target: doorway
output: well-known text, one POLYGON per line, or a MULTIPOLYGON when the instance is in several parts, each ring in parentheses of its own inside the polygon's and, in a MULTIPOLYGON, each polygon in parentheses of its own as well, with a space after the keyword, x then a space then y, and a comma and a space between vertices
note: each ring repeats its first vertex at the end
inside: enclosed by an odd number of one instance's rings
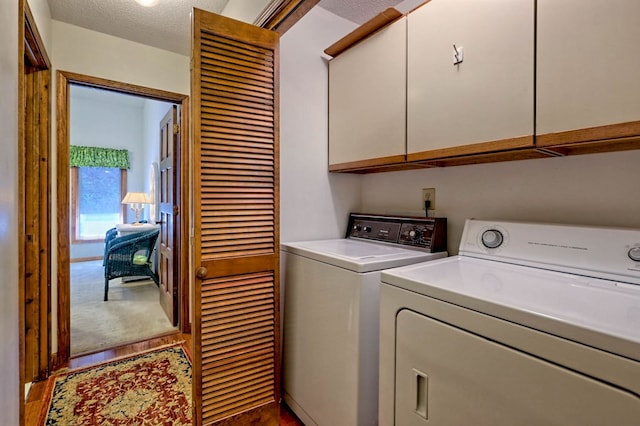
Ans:
MULTIPOLYGON (((72 244, 72 240, 79 235, 74 226, 78 222, 74 216, 75 206, 71 208, 74 196, 70 190, 76 177, 70 171, 70 148, 72 137, 82 134, 72 122, 71 116, 73 95, 76 90, 85 93, 99 89, 102 95, 109 97, 132 95, 146 99, 175 105, 178 121, 187 122, 188 112, 188 96, 82 75, 58 71, 57 76, 57 131, 57 178, 58 244, 57 323, 57 352, 54 358, 54 368, 66 365, 72 356, 79 352, 71 349, 72 332, 71 325, 72 284, 71 265, 75 265, 74 259, 84 259, 93 262, 101 271, 104 240, 86 244, 85 248, 93 244, 93 251, 82 254, 82 250, 72 244)), ((187 264, 186 218, 177 215, 170 239, 174 245, 173 260, 175 266, 170 289, 175 297, 178 314, 175 321, 180 331, 190 332, 189 313, 188 283, 184 269, 187 264)), ((184 127, 176 137, 175 175, 173 181, 165 184, 174 189, 174 203, 173 208, 177 211, 187 211, 188 193, 182 190, 186 183, 188 136, 184 127)), ((144 161, 139 161, 139 166, 137 183, 123 186, 130 191, 151 192, 152 188, 148 181, 152 175, 157 176, 153 171, 152 160, 147 166, 144 161)), ((149 217, 149 205, 145 216, 149 222, 156 222, 162 236, 167 240, 167 230, 162 221, 149 217)), ((128 219, 126 215, 120 223, 127 223, 135 221, 133 213, 128 219)), ((132 152, 133 159, 138 160, 144 154, 132 152)), ((131 149, 131 144, 125 143, 127 152, 131 149)), ((158 203, 153 210, 158 211, 162 203, 158 203)), ((127 102, 135 103, 141 101, 129 99, 127 102)), ((161 192, 162 186, 158 184, 157 188, 161 192)), ((162 265, 157 265, 159 273, 162 265)), ((141 336, 142 340, 151 336, 141 336)), ((104 350, 103 346, 95 350, 104 350)), ((102 304, 109 304, 101 300, 102 304)))
MULTIPOLYGON (((70 320, 71 346, 70 353, 72 357, 103 350, 177 331, 174 315, 164 314, 160 296, 164 294, 149 276, 130 276, 113 278, 108 283, 108 302, 104 302, 104 262, 106 234, 115 228, 115 236, 125 236, 160 229, 158 170, 160 161, 162 122, 167 113, 178 109, 176 104, 97 88, 70 84, 70 112, 69 119, 71 156, 70 185, 70 320), (122 204, 129 194, 146 194, 149 204, 133 205, 122 204)), ((161 263, 158 258, 160 247, 156 246, 151 255, 151 271, 158 277, 161 263)), ((123 250, 110 251, 112 259, 117 259, 123 250)), ((172 288, 164 275, 164 287, 172 288)), ((121 240, 114 239, 111 246, 121 240)), ((170 304, 174 302, 172 294, 170 304)))

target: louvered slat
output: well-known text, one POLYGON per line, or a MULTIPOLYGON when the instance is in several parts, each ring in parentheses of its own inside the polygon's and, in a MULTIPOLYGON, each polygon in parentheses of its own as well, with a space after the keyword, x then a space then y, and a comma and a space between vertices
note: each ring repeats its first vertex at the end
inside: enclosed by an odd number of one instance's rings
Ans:
POLYGON ((273 273, 260 273, 236 277, 211 280, 203 283, 201 304, 202 308, 202 332, 203 416, 224 417, 235 410, 247 409, 261 404, 265 399, 274 398, 273 373, 275 352, 274 343, 275 310, 273 280, 273 273))
POLYGON ((201 86, 204 100, 210 94, 216 102, 201 104, 201 129, 206 138, 201 139, 202 169, 203 217, 208 217, 210 208, 218 219, 208 223, 207 231, 228 236, 223 243, 208 243, 203 240, 202 257, 218 258, 241 252, 247 255, 263 253, 265 249, 274 247, 273 237, 261 235, 258 239, 249 231, 252 227, 274 223, 273 209, 266 216, 262 211, 258 218, 251 210, 243 214, 240 209, 235 209, 232 220, 225 220, 225 215, 218 213, 216 203, 204 202, 223 197, 228 210, 234 205, 248 202, 273 202, 274 196, 272 179, 275 163, 273 144, 274 137, 273 82, 273 54, 269 51, 211 35, 203 38, 201 49, 204 67, 202 71, 201 86), (232 102, 242 101, 244 112, 235 116, 222 106, 226 104, 227 97, 232 102), (235 143, 239 136, 254 138, 253 147, 235 143), (242 173, 222 175, 218 170, 221 164, 226 169, 242 169, 242 173), (246 227, 248 232, 223 232, 230 228, 246 227), (265 111, 267 115, 255 116, 254 111, 265 111))
POLYGON ((196 233, 196 263, 204 273, 198 272, 195 315, 197 353, 194 364, 197 418, 203 424, 250 423, 251 416, 277 418, 279 365, 278 296, 278 179, 277 34, 196 10, 194 14, 195 31, 193 92, 197 105, 194 109, 195 158, 197 163, 195 180, 197 199, 195 203, 196 233))

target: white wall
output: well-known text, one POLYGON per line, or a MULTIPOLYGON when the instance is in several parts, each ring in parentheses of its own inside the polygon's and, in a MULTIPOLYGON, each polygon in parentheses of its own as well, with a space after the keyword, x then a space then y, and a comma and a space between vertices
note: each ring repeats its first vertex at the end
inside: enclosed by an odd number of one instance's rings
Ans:
POLYGON ((360 205, 360 176, 331 174, 327 172, 328 157, 328 66, 322 50, 354 29, 356 25, 316 6, 281 38, 280 49, 280 121, 281 241, 288 241, 339 238, 344 235, 349 211, 358 210, 360 205))
MULTIPOLYGON (((129 101, 133 97, 126 95, 115 95, 108 92, 99 91, 109 96, 91 94, 94 90, 72 85, 71 92, 69 128, 71 145, 103 147, 129 150, 130 168, 127 174, 127 191, 149 193, 149 180, 151 163, 159 161, 159 124, 172 104, 165 102, 139 98, 135 101, 129 101)), ((70 259, 102 256, 104 245, 100 243, 80 243, 71 245, 70 259)), ((127 209, 125 223, 135 221, 135 214, 132 209, 127 209)), ((150 206, 145 206, 140 215, 140 219, 149 219, 150 206)))
POLYGON ((229 1, 222 11, 221 14, 228 17, 252 24, 257 16, 261 13, 270 2, 269 0, 253 0, 249 1, 229 1))
MULTIPOLYGON (((145 150, 144 101, 134 102, 126 102, 130 97, 126 95, 106 96, 93 96, 87 97, 87 91, 94 91, 83 87, 71 86, 69 127, 71 145, 102 147, 106 148, 125 149, 129 151, 130 168, 127 174, 127 191, 139 192, 144 191, 148 174, 147 157, 145 150)), ((99 256, 103 254, 104 247, 103 243, 81 243, 70 245, 70 259, 99 256)), ((131 222, 135 220, 135 214, 131 209, 127 209, 127 216, 124 222, 131 222)))
POLYGON ((393 7, 402 13, 406 14, 410 12, 417 7, 425 3, 430 0, 404 0, 397 4, 397 5, 393 7))
POLYGON ((190 90, 189 75, 189 57, 104 34, 54 20, 52 25, 53 47, 53 60, 55 69, 67 71, 179 93, 188 94, 190 90))
POLYGON ((2 277, 0 305, 0 360, 0 424, 13 425, 19 424, 19 323, 18 300, 18 152, 18 116, 17 112, 18 92, 18 2, 3 2, 0 8, 0 94, 0 127, 2 131, 0 138, 0 146, 2 150, 0 157, 0 230, 0 273, 2 277))
MULTIPOLYGON (((52 59, 54 70, 60 70, 178 93, 190 94, 190 78, 189 57, 177 54, 53 20, 52 25, 53 50, 52 59)), ((52 134, 53 144, 53 155, 55 156, 56 137, 55 130, 55 104, 52 108, 53 122, 52 134)), ((53 183, 54 189, 52 205, 56 206, 55 179, 57 172, 53 159, 53 183)), ((57 215, 54 209, 52 214, 53 236, 57 235, 57 215)), ((57 272, 57 260, 54 250, 53 267, 53 277, 57 272)), ((146 167, 141 173, 142 185, 147 175, 146 167)), ((53 324, 55 336, 56 307, 54 303, 53 324)), ((56 300, 56 290, 54 286, 52 300, 56 300)), ((53 88, 54 94, 56 89, 54 80, 53 88)), ((132 177, 134 185, 136 177, 132 177)), ((54 343, 54 351, 58 347, 54 343)), ((51 97, 55 103, 55 96, 51 97)))
POLYGON ((640 151, 627 151, 617 153, 597 154, 560 158, 530 160, 367 175, 363 179, 362 203, 365 211, 379 213, 396 213, 421 214, 421 188, 436 188, 436 216, 448 217, 449 253, 456 254, 458 248, 465 218, 497 220, 534 221, 605 226, 640 227, 640 188, 638 184, 640 151))
MULTIPOLYGON (((190 62, 189 57, 111 36, 53 20, 52 25, 53 49, 52 61, 54 69, 66 71, 183 94, 190 94, 190 62)), ((55 104, 52 109, 54 127, 52 129, 53 153, 55 157, 56 136, 55 131, 55 104)), ((57 172, 54 159, 53 164, 53 181, 54 191, 52 205, 56 206, 55 179, 57 172)), ((57 213, 52 211, 53 236, 57 234, 57 213)), ((54 277, 56 272, 57 260, 55 253, 52 261, 54 277)), ((142 179, 146 179, 147 173, 145 168, 142 179)), ((53 88, 55 94, 55 80, 53 88)), ((57 98, 53 96, 53 103, 57 98)))
POLYGON ((46 52, 51 55, 52 42, 51 37, 51 16, 47 0, 27 0, 29 7, 34 18, 35 19, 37 28, 45 47, 46 52))

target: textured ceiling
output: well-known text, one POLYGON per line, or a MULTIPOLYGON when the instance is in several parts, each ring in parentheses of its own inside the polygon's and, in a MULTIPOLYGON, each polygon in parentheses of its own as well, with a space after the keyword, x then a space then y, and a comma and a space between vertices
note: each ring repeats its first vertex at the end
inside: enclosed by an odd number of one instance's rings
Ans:
MULTIPOLYGON (((269 0, 160 0, 155 7, 144 7, 132 0, 48 0, 51 13, 53 19, 96 31, 189 56, 190 52, 190 11, 195 7, 252 23, 271 1, 269 0)), ((402 0, 321 0, 319 6, 333 13, 357 24, 362 24, 387 8, 398 5, 402 0)), ((403 3, 416 1, 406 0, 403 3)))
MULTIPOLYGON (((268 0, 162 0, 154 7, 144 7, 132 0, 48 0, 51 13, 53 19, 96 31, 189 56, 190 50, 190 13, 193 7, 224 15, 224 11, 230 2, 236 3, 241 2, 248 15, 255 19, 268 3, 268 0)), ((231 16, 239 20, 242 16, 231 16)))

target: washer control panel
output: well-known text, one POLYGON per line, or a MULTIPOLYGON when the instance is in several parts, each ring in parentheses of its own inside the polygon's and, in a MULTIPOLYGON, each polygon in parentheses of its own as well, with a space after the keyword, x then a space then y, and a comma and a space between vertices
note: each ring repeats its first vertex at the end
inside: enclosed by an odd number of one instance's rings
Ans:
POLYGON ((636 262, 640 262, 640 246, 636 246, 631 248, 628 250, 628 257, 632 260, 636 262))
POLYGON ((400 223, 386 222, 364 219, 356 219, 351 226, 349 237, 355 237, 390 242, 396 242, 400 231, 400 223))
POLYGON ((380 241, 414 247, 433 252, 446 251, 446 218, 397 217, 393 216, 371 215, 352 213, 350 215, 346 238, 356 238, 380 241))
POLYGON ((598 227, 593 226, 480 220, 467 219, 459 247, 459 255, 530 266, 572 273, 579 275, 606 279, 623 283, 640 284, 640 229, 632 228, 598 227))
POLYGON ((483 245, 488 248, 492 249, 497 248, 503 243, 504 237, 501 231, 497 229, 490 229, 484 231, 481 236, 481 240, 483 245))

